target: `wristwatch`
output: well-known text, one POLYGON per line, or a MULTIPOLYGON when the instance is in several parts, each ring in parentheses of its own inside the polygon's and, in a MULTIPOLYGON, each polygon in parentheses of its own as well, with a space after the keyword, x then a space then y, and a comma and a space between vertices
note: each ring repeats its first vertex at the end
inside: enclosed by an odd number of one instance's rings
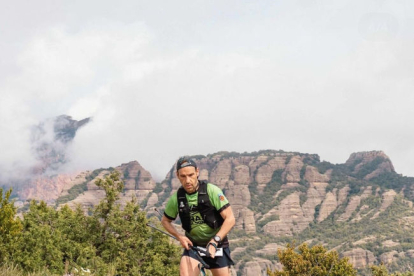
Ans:
POLYGON ((215 235, 213 239, 215 240, 213 241, 217 241, 215 242, 219 243, 221 242, 221 237, 217 235, 215 235))

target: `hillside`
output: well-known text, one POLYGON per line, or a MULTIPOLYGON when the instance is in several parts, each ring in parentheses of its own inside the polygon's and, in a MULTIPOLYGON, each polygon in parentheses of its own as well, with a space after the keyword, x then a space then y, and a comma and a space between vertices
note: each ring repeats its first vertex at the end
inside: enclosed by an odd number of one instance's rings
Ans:
MULTIPOLYGON (((414 193, 414 178, 401 176, 396 173, 390 160, 382 151, 352 153, 345 164, 333 164, 320 160, 319 155, 268 150, 249 153, 221 152, 205 156, 193 156, 200 168, 200 179, 206 179, 222 188, 232 205, 236 218, 236 225, 230 236, 237 275, 265 275, 266 267, 280 267, 276 256, 277 248, 281 248, 288 242, 322 244, 328 248, 337 250, 341 255, 349 257, 352 264, 363 274, 368 266, 382 262, 392 270, 414 270, 414 211, 413 207, 414 193)), ((180 186, 173 166, 163 182, 157 184, 150 175, 136 160, 113 168, 101 169, 69 177, 59 184, 59 196, 49 200, 57 205, 68 204, 72 206, 80 203, 86 210, 102 198, 104 192, 94 185, 94 179, 114 169, 120 171, 126 184, 121 202, 125 202, 133 196, 137 197, 149 216, 158 216, 155 207, 162 210, 168 196, 180 186)), ((35 190, 49 189, 58 185, 50 185, 46 181, 43 186, 39 184, 35 190)), ((36 199, 36 192, 30 194, 36 199)))

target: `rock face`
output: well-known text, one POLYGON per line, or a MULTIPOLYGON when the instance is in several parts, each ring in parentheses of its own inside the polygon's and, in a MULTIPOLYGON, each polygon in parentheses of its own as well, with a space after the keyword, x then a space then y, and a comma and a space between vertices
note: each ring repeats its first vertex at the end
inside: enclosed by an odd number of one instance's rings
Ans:
POLYGON ((264 248, 260 249, 261 250, 256 250, 256 253, 260 255, 263 255, 276 256, 277 254, 278 249, 282 249, 281 250, 285 249, 285 247, 277 244, 278 243, 272 243, 265 245, 264 248))
POLYGON ((282 267, 280 263, 274 263, 266 259, 258 258, 254 258, 253 260, 246 263, 243 268, 241 274, 244 275, 249 275, 266 276, 267 274, 266 272, 268 268, 272 270, 278 269, 282 269, 282 267))
POLYGON ((31 199, 42 200, 46 202, 51 203, 62 194, 66 187, 75 185, 79 179, 80 175, 72 174, 60 174, 53 176, 47 176, 43 175, 37 176, 31 179, 30 184, 25 188, 19 192, 20 198, 24 200, 25 199, 31 199))
POLYGON ((361 173, 364 175, 364 179, 368 180, 373 178, 385 172, 395 172, 394 168, 388 156, 384 152, 380 151, 372 151, 368 152, 360 152, 351 154, 350 158, 346 162, 345 164, 353 168, 353 173, 356 174, 361 173), (363 172, 364 169, 368 171, 363 172))
POLYGON ((345 221, 349 219, 352 215, 355 210, 357 209, 361 202, 361 200, 365 199, 366 198, 372 194, 372 187, 368 187, 363 191, 362 195, 358 195, 351 197, 349 202, 347 206, 346 207, 345 212, 339 217, 338 221, 345 221))
MULTIPOLYGON (((132 161, 121 165, 115 168, 119 172, 124 183, 124 191, 122 196, 119 201, 123 206, 134 197, 140 202, 147 201, 147 208, 154 206, 158 201, 158 195, 153 192, 156 184, 150 173, 146 170, 136 161, 132 161)), ((79 179, 86 181, 87 190, 76 198, 66 203, 68 205, 73 207, 79 204, 86 210, 91 207, 98 204, 100 200, 104 199, 105 194, 103 190, 95 185, 95 180, 98 178, 103 178, 110 173, 110 170, 101 170, 94 179, 88 180, 84 177, 79 179)))
POLYGON ((361 248, 356 248, 349 251, 344 252, 342 256, 347 257, 349 258, 349 262, 356 268, 361 268, 366 267, 369 265, 373 265, 376 259, 372 252, 365 250, 361 248))

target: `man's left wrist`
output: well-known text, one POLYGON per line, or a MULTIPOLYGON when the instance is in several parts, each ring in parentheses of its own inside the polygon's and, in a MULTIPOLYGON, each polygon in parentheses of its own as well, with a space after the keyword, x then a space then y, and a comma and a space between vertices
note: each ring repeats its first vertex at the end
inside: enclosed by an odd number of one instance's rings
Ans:
POLYGON ((221 237, 219 235, 215 235, 213 238, 213 239, 218 245, 221 241, 221 237))

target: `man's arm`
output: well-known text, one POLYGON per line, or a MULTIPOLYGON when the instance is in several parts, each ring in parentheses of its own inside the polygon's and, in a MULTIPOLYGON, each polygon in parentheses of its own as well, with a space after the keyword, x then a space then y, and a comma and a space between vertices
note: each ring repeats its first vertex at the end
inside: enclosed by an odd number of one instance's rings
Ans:
MULTIPOLYGON (((224 238, 232 228, 235 224, 235 219, 231 206, 230 206, 222 210, 220 214, 224 220, 223 224, 222 224, 221 228, 217 234, 221 239, 225 239, 224 238)), ((209 249, 211 255, 214 257, 215 253, 215 251, 211 245, 209 249)), ((211 238, 210 243, 216 243, 213 238, 212 240, 211 238)))
POLYGON ((181 235, 172 224, 172 220, 171 220, 164 215, 161 220, 161 223, 165 230, 175 237, 177 238, 177 239, 185 249, 189 250, 189 245, 193 245, 191 241, 184 235, 181 235))
POLYGON ((223 239, 233 227, 235 224, 235 219, 231 206, 225 208, 220 214, 224 220, 220 230, 219 231, 216 235, 223 239))

